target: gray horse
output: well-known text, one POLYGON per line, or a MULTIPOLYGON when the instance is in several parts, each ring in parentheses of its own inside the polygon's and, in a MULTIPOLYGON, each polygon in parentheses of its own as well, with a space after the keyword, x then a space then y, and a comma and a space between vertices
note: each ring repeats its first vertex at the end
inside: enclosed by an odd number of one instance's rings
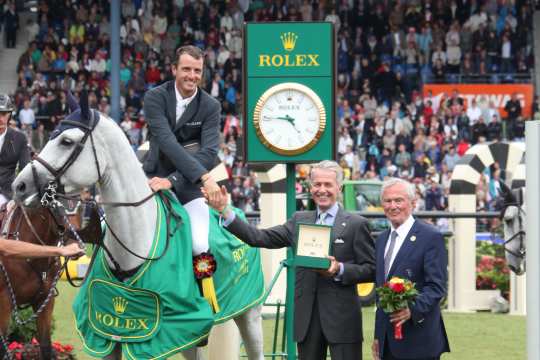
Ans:
POLYGON ((504 207, 501 213, 501 218, 503 222, 504 232, 504 241, 506 261, 509 267, 516 275, 521 275, 525 273, 526 267, 526 237, 525 228, 526 224, 525 199, 525 189, 524 187, 511 190, 501 181, 501 187, 504 199, 504 207))

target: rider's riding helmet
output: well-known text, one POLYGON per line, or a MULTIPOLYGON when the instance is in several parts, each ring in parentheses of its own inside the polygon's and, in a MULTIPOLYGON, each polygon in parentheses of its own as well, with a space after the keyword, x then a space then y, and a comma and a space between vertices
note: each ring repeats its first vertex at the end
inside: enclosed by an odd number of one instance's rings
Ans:
POLYGON ((0 94, 0 112, 10 112, 14 111, 14 107, 10 97, 8 95, 4 94, 0 94))

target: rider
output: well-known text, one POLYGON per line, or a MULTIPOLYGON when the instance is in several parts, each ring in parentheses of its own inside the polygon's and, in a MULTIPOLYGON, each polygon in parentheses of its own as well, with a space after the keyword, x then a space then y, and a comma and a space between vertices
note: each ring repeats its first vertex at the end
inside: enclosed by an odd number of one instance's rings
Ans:
POLYGON ((72 243, 68 245, 60 247, 53 246, 39 245, 21 241, 10 240, 0 237, 0 256, 3 256, 11 258, 30 258, 49 257, 60 256, 77 258, 85 254, 84 249, 81 249, 77 243, 72 243))
MULTIPOLYGON (((200 190, 201 185, 211 198, 220 196, 220 188, 209 172, 218 162, 217 154, 220 140, 220 122, 221 106, 219 102, 200 87, 204 66, 204 52, 197 47, 189 45, 180 47, 177 51, 174 64, 172 68, 174 79, 148 91, 144 98, 144 112, 149 128, 149 138, 150 148, 144 161, 143 169, 150 178, 149 183, 153 190, 172 189, 188 213, 191 225, 195 269, 211 268, 203 265, 207 260, 212 258, 209 252, 209 209, 200 190)), ((217 311, 211 274, 195 272, 202 283, 203 294, 217 311)))
POLYGON ((11 199, 12 194, 11 185, 15 178, 17 165, 20 171, 30 160, 30 151, 26 137, 23 133, 8 126, 11 115, 14 110, 13 104, 10 98, 7 94, 0 94, 0 208, 11 199))

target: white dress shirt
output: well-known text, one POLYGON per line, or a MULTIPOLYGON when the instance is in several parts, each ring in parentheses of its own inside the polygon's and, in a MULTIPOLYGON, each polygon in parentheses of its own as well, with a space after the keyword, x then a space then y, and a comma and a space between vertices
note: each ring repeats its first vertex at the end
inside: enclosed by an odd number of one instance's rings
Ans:
POLYGON ((0 135, 0 151, 1 151, 5 140, 6 132, 7 134, 7 129, 1 134, 0 135))
POLYGON ((396 229, 392 225, 391 227, 388 239, 385 248, 384 254, 386 257, 390 243, 390 236, 394 230, 397 232, 397 236, 395 245, 392 254, 390 261, 389 269, 391 269, 396 256, 404 242, 407 236, 414 224, 415 220, 411 214, 408 219, 401 225, 396 229))
POLYGON ((175 83, 176 103, 176 123, 180 119, 184 112, 187 107, 195 97, 197 95, 198 89, 197 87, 196 90, 192 96, 184 99, 178 90, 175 83))

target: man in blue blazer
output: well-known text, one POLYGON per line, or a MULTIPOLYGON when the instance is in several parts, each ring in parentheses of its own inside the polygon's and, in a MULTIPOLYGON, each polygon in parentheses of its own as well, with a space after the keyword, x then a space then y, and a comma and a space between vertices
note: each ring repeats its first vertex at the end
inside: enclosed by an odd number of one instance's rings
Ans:
POLYGON ((449 345, 439 305, 447 290, 447 254, 442 234, 433 226, 413 218, 412 213, 415 206, 415 191, 413 185, 404 180, 393 178, 382 183, 381 198, 384 212, 392 227, 380 235, 376 243, 376 286, 381 286, 393 276, 409 279, 414 283, 419 293, 414 302, 406 308, 387 315, 378 307, 376 315, 374 342, 372 348, 374 359, 388 360, 399 359, 431 360, 438 359, 443 352, 450 352, 449 345), (403 339, 397 341, 394 337, 394 323, 402 324, 403 339))

